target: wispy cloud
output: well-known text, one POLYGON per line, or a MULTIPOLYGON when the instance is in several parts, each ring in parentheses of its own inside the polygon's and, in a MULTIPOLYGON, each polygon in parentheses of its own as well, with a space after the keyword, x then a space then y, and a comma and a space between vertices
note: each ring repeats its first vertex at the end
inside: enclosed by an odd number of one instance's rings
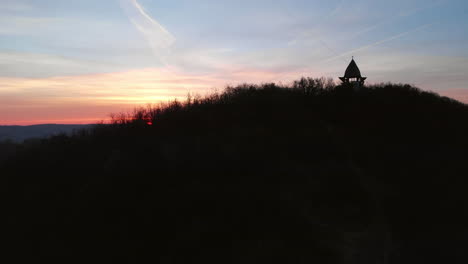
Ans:
POLYGON ((26 77, 33 78, 69 75, 81 75, 96 72, 114 71, 124 67, 119 65, 102 62, 63 56, 39 53, 17 52, 12 51, 0 52, 0 77, 26 77))
POLYGON ((153 51, 153 53, 157 58, 161 59, 164 64, 165 62, 165 57, 168 55, 169 49, 176 39, 172 34, 157 21, 148 14, 144 9, 138 2, 137 0, 121 0, 120 2, 122 7, 126 12, 128 17, 137 30, 145 37, 153 51))
POLYGON ((40 35, 44 28, 57 27, 55 26, 59 24, 64 22, 60 18, 40 17, 17 16, 7 15, 0 15, 0 35, 31 35, 40 36, 40 35))

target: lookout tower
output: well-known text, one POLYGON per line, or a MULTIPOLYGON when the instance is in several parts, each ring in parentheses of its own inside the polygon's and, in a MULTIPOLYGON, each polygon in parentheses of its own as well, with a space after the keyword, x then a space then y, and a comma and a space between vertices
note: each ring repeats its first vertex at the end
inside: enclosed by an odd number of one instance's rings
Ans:
POLYGON ((344 77, 340 77, 339 79, 345 84, 351 84, 355 90, 359 90, 362 86, 363 87, 364 83, 367 78, 368 77, 362 77, 359 69, 353 58, 352 59, 350 63, 345 72, 345 73, 344 77))

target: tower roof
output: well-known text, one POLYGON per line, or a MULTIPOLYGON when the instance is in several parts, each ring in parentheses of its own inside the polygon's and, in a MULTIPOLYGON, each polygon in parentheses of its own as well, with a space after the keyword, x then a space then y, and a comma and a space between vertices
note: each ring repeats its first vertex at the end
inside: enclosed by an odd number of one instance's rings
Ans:
POLYGON ((354 60, 353 58, 352 60, 347 68, 345 72, 345 78, 360 78, 362 77, 359 69, 357 65, 354 60))

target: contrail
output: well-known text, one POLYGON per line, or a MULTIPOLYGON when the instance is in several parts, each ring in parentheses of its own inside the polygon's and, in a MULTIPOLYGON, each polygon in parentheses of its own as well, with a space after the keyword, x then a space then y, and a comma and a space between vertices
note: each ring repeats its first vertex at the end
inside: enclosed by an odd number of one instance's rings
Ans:
POLYGON ((327 18, 335 15, 341 10, 344 4, 345 0, 341 0, 338 4, 329 14, 327 18))
MULTIPOLYGON (((334 50, 328 45, 327 44, 326 42, 319 38, 317 40, 325 47, 335 56, 338 56, 338 53, 334 50)), ((348 62, 347 60, 343 58, 343 61, 348 62)))
MULTIPOLYGON (((289 46, 297 44, 300 40, 308 37, 312 36, 312 33, 317 34, 319 33, 313 31, 315 30, 315 29, 320 27, 323 24, 329 19, 335 16, 340 10, 343 6, 343 5, 346 0, 341 0, 338 4, 333 10, 322 17, 320 17, 320 19, 318 23, 314 25, 312 29, 303 32, 297 37, 296 37, 290 41, 288 43, 289 46)), ((330 48, 325 44, 328 50, 330 48)))
POLYGON ((396 15, 386 19, 382 20, 378 23, 358 32, 349 38, 355 38, 361 35, 370 31, 372 31, 381 26, 389 23, 399 19, 402 17, 412 16, 413 15, 428 9, 430 9, 443 4, 447 3, 448 0, 439 0, 414 9, 406 10, 403 11, 396 15))
POLYGON ((432 25, 437 24, 435 23, 429 23, 409 31, 404 32, 386 39, 358 48, 341 54, 330 58, 324 61, 328 62, 344 56, 349 56, 353 54, 382 44, 393 40, 398 39, 411 33, 419 31, 432 25))
POLYGON ((425 5, 417 7, 418 8, 402 11, 404 12, 400 12, 399 17, 409 16, 427 9, 433 8, 437 6, 446 4, 449 1, 447 0, 438 0, 440 1, 435 1, 431 3, 426 3, 425 5))
POLYGON ((153 51, 154 55, 160 59, 164 62, 164 58, 168 53, 171 46, 176 40, 174 36, 159 23, 148 14, 144 9, 138 2, 137 0, 120 0, 121 6, 126 13, 129 19, 136 28, 146 39, 148 43, 153 51))

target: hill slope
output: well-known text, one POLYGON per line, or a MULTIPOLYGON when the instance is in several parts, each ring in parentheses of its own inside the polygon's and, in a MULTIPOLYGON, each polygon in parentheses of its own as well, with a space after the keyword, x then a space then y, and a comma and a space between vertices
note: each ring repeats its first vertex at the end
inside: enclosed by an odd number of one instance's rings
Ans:
POLYGON ((34 258, 40 255, 44 257, 71 256, 75 259, 99 262, 141 262, 149 260, 166 263, 427 263, 438 262, 463 263, 468 259, 464 244, 468 236, 466 195, 468 163, 468 106, 406 85, 381 85, 354 92, 348 87, 335 87, 323 80, 303 79, 289 88, 270 84, 256 86, 244 85, 201 99, 190 99, 185 103, 174 102, 160 108, 139 110, 132 116, 118 116, 112 125, 104 125, 70 136, 61 136, 28 145, 18 146, 17 155, 2 164, 2 194, 7 202, 13 247, 21 245, 22 256, 34 258))

